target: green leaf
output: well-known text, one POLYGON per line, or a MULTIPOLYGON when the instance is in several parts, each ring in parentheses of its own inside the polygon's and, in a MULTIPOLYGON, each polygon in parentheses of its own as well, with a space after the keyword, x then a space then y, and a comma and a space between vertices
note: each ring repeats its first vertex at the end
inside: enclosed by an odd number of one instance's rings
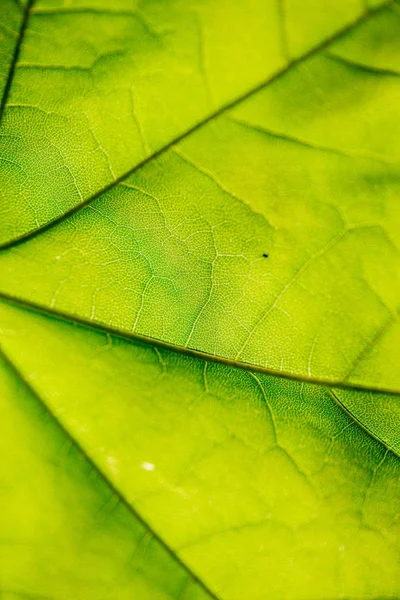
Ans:
MULTIPOLYGON (((135 5, 131 0, 119 0, 110 4, 104 0, 72 1, 66 5, 60 0, 30 0, 19 10, 20 32, 15 53, 10 58, 7 85, 4 92, 0 151, 3 158, 0 173, 1 200, 4 207, 0 233, 0 243, 4 244, 32 232, 111 187, 159 150, 219 112, 222 108, 238 101, 267 82, 297 58, 358 19, 364 19, 364 5, 360 0, 329 0, 327 12, 316 17, 313 9, 300 10, 295 1, 288 2, 284 15, 278 1, 253 0, 250 8, 246 0, 188 3, 171 0, 161 3, 152 0, 135 5)), ((9 0, 0 6, 0 23, 15 30, 17 26, 17 7, 9 0)), ((9 56, 13 45, 7 37, 3 51, 9 56)))
POLYGON ((0 5, 0 343, 1 431, 0 594, 6 600, 36 599, 129 600, 396 600, 400 594, 400 492, 399 367, 400 211, 399 207, 400 119, 400 3, 380 0, 326 0, 322 11, 317 0, 208 0, 182 1, 6 0, 0 5))
MULTIPOLYGON (((400 593, 399 566, 400 459, 357 425, 334 401, 325 388, 238 370, 136 343, 3 304, 1 306, 2 347, 69 435, 78 441, 102 473, 140 515, 219 598, 258 600, 266 598, 393 598, 400 593)), ((114 594, 119 598, 119 581, 114 581, 114 594)))
POLYGON ((343 389, 339 390, 338 389, 330 391, 335 398, 351 415, 356 420, 372 435, 381 441, 394 452, 400 455, 400 408, 399 397, 395 395, 366 392, 359 392, 356 394, 343 389))
MULTIPOLYGON (((297 56, 363 15, 362 3, 357 0, 332 1, 332 19, 328 14, 322 18, 318 28, 314 28, 312 11, 299 12, 296 6, 288 7, 288 32, 284 34, 279 2, 254 0, 249 8, 246 0, 188 3, 171 0, 162 3, 151 1, 136 4, 129 0, 110 3, 100 0, 63 2, 55 0, 30 0, 20 12, 20 38, 9 68, 9 82, 4 95, 5 109, 2 121, 2 142, 0 149, 3 159, 0 176, 5 217, 1 224, 0 242, 5 243, 37 229, 98 194, 163 147, 241 96, 256 88, 289 63, 285 44, 291 43, 297 56), (303 49, 290 31, 293 18, 297 25, 297 34, 314 32, 303 49)), ((17 6, 10 0, 0 7, 0 21, 15 31, 17 19, 9 12, 17 13, 17 6)), ((12 43, 7 36, 4 52, 11 53, 12 43)))
POLYGON ((191 600, 209 600, 213 598, 164 546, 113 487, 109 485, 93 463, 55 420, 32 390, 23 381, 20 374, 1 357, 0 400, 2 419, 1 454, 8 459, 2 461, 0 467, 0 483, 2 494, 0 521, 2 537, 0 551, 2 569, 1 592, 3 600, 21 600, 33 598, 54 598, 71 597, 84 600, 91 598, 106 600, 139 598, 145 600, 169 600, 183 596, 191 600))
POLYGON ((400 79, 393 66, 400 63, 400 14, 392 7, 363 18, 360 24, 312 56, 286 70, 255 94, 219 115, 59 225, 3 253, 1 289, 5 294, 76 318, 105 325, 126 335, 143 336, 229 361, 313 381, 360 386, 379 390, 400 391, 400 375, 395 350, 400 343, 399 308, 400 268, 399 250, 400 226, 398 168, 400 141, 398 110, 400 103, 400 79), (378 39, 380 52, 373 52, 378 39))

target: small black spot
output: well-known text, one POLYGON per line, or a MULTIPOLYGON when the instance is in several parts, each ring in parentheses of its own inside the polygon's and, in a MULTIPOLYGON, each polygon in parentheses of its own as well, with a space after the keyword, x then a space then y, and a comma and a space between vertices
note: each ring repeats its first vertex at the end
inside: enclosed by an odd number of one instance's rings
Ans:
POLYGON ((263 257, 266 258, 268 258, 269 255, 265 253, 263 253, 263 257))

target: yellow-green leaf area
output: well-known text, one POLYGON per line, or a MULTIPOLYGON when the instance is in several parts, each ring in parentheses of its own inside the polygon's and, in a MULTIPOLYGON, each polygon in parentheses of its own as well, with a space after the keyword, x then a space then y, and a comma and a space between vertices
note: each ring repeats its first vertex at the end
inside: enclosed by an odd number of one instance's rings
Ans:
MULTIPOLYGON (((1 200, 4 207, 0 233, 0 243, 4 244, 25 235, 62 216, 111 185, 172 141, 264 82, 296 57, 287 51, 287 41, 291 36, 277 0, 253 0, 250 8, 244 0, 232 3, 225 0, 182 3, 177 0, 136 2, 126 0, 110 3, 102 1, 64 3, 32 0, 20 8, 9 0, 0 9, 6 20, 1 28, 4 41, 0 68, 5 83, 1 115, 0 174, 1 200)), ((363 15, 362 4, 351 6, 342 0, 337 19, 316 31, 311 47, 363 15)), ((298 27, 312 28, 311 12, 304 11, 298 27)), ((294 11, 288 6, 289 18, 294 11)))
POLYGON ((3 0, 0 9, 0 45, 1 49, 0 56, 0 97, 3 97, 6 88, 13 59, 18 43, 19 34, 23 21, 23 3, 18 3, 14 0, 3 0))
POLYGON ((0 399, 2 419, 0 482, 2 492, 0 521, 1 535, 0 557, 1 563, 1 593, 3 600, 24 600, 32 598, 65 598, 107 600, 130 600, 134 597, 143 600, 174 600, 184 593, 191 600, 211 600, 212 597, 186 569, 176 561, 154 535, 131 511, 121 498, 105 481, 94 465, 56 421, 41 402, 6 361, 1 356, 0 399))
POLYGON ((278 0, 237 2, 198 0, 187 4, 178 0, 137 2, 126 0, 111 3, 101 0, 63 2, 59 1, 31 0, 20 4, 7 0, 0 8, 4 46, 0 67, 4 81, 0 129, 1 134, 0 155, 2 161, 0 173, 1 201, 4 207, 0 233, 0 244, 8 244, 59 218, 99 194, 173 141, 264 84, 279 71, 355 22, 367 18, 370 10, 361 0, 337 0, 323 15, 310 5, 302 8, 292 1, 285 6, 278 0), (308 43, 298 45, 299 36, 308 43))
POLYGON ((0 597, 9 600, 395 600, 400 597, 400 445, 399 428, 400 186, 400 3, 388 0, 305 0, 164 0, 5 0, 0 3, 0 443, 0 597))
POLYGON ((129 341, 4 304, 1 308, 2 343, 6 353, 59 421, 87 452, 112 484, 179 557, 219 598, 261 600, 268 596, 275 598, 395 598, 399 593, 398 501, 400 465, 398 456, 372 437, 342 410, 325 388, 230 368, 129 341), (40 339, 41 353, 34 351, 40 339))
POLYGON ((187 351, 204 353, 219 360, 312 381, 392 391, 400 390, 400 376, 396 350, 400 342, 399 311, 400 268, 399 249, 400 218, 398 185, 400 80, 392 65, 400 63, 400 15, 392 8, 383 8, 328 46, 285 72, 255 94, 198 129, 67 220, 36 237, 3 252, 0 260, 4 274, 1 285, 4 294, 84 321, 98 323, 128 336, 144 336, 187 351), (387 39, 376 56, 373 51, 376 39, 387 39))
POLYGON ((343 389, 336 389, 331 392, 337 400, 349 414, 365 428, 371 435, 380 440, 389 448, 400 455, 400 400, 398 395, 383 394, 368 392, 360 392, 355 394, 343 389))

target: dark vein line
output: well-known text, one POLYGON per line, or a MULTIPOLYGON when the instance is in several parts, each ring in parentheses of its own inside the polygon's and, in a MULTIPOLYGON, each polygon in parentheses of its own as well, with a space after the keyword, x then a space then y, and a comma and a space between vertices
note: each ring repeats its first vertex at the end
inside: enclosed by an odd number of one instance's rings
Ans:
POLYGON ((330 153, 350 159, 357 159, 373 161, 389 166, 392 166, 400 162, 395 160, 391 161, 389 157, 381 156, 377 154, 367 154, 357 150, 349 149, 342 149, 318 144, 296 136, 277 131, 261 126, 250 123, 236 117, 229 116, 228 118, 233 122, 246 128, 273 138, 279 139, 291 143, 323 153, 330 153))
POLYGON ((35 0, 29 0, 26 5, 20 30, 9 71, 0 106, 0 121, 1 123, 4 113, 11 89, 12 84, 14 77, 15 71, 19 58, 22 45, 26 31, 29 19, 35 0))
POLYGON ((370 428, 361 421, 358 418, 340 399, 335 392, 334 389, 326 387, 326 390, 329 395, 334 401, 349 417, 353 421, 371 437, 373 438, 382 445, 388 450, 392 453, 400 458, 400 451, 395 450, 392 446, 381 437, 373 432, 370 428))
POLYGON ((111 326, 90 320, 75 314, 59 311, 28 300, 23 299, 0 291, 0 299, 17 307, 35 311, 50 317, 60 320, 69 324, 81 326, 97 331, 109 334, 124 340, 137 342, 159 348, 163 348, 176 353, 205 361, 223 365, 227 367, 253 372, 314 385, 334 387, 340 389, 353 389, 361 391, 373 391, 395 396, 400 395, 400 391, 377 386, 366 386, 346 381, 333 381, 327 378, 321 378, 304 375, 300 375, 235 360, 212 354, 199 350, 177 345, 142 334, 131 332, 125 332, 111 326))
POLYGON ((273 225, 270 224, 266 218, 262 213, 258 212, 252 207, 244 200, 235 194, 223 185, 214 174, 206 169, 201 167, 197 164, 187 155, 179 148, 173 148, 172 151, 183 161, 190 167, 198 172, 202 176, 206 177, 216 185, 222 192, 243 205, 252 213, 255 214, 262 219, 266 223, 269 228, 274 229, 273 225))
POLYGON ((364 13, 357 19, 350 24, 342 28, 300 57, 294 59, 289 65, 285 64, 285 66, 256 86, 232 101, 224 105, 184 132, 143 160, 81 203, 36 229, 23 234, 16 238, 6 242, 0 245, 0 250, 14 246, 24 242, 53 227, 74 214, 75 214, 104 194, 108 192, 124 181, 135 172, 141 169, 151 161, 166 153, 170 148, 179 143, 213 120, 231 110, 283 76, 288 72, 323 50, 342 36, 371 18, 375 14, 382 11, 392 4, 394 0, 390 0, 385 4, 370 10, 367 14, 364 13))
POLYGON ((93 470, 118 499, 163 548, 171 557, 175 562, 179 564, 189 577, 196 583, 214 600, 220 600, 179 557, 174 551, 152 528, 141 516, 131 504, 127 498, 115 485, 91 457, 49 406, 32 385, 25 377, 21 371, 9 357, 2 347, 0 347, 0 355, 4 360, 10 369, 23 384, 36 401, 44 410, 55 424, 63 433, 66 437, 85 459, 93 470))
POLYGON ((398 77, 400 76, 400 72, 394 69, 385 68, 367 64, 362 63, 350 58, 342 56, 333 52, 325 52, 324 56, 328 59, 341 64, 348 68, 369 74, 377 76, 398 77))

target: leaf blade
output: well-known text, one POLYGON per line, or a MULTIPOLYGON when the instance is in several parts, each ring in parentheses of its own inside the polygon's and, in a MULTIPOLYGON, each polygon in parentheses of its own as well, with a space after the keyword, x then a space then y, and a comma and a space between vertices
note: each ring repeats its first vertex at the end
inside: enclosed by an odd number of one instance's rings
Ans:
POLYGON ((131 509, 108 483, 90 459, 53 417, 11 364, 0 355, 1 375, 0 379, 2 418, 2 451, 7 458, 0 464, 0 479, 3 490, 1 519, 2 541, 0 552, 2 565, 2 595, 12 598, 42 597, 48 598, 71 593, 77 598, 95 597, 104 600, 115 598, 116 592, 121 599, 132 598, 132 594, 148 600, 168 600, 179 597, 181 591, 192 600, 210 600, 214 598, 165 548, 143 522, 133 515, 131 509))
POLYGON ((400 152, 396 127, 400 89, 398 77, 362 70, 332 59, 331 52, 356 54, 369 43, 368 57, 377 34, 384 38, 390 21, 392 29, 388 45, 400 29, 400 16, 387 8, 335 43, 329 51, 311 57, 238 106, 204 126, 68 220, 38 237, 2 253, 4 294, 77 318, 115 328, 125 335, 136 334, 187 350, 297 378, 397 392, 400 388, 400 377, 395 350, 400 340, 398 289, 400 285, 398 185, 396 158, 400 152), (344 128, 334 127, 339 115, 344 128))
MULTIPOLYGON (((212 117, 208 95, 214 95, 214 112, 253 90, 285 65, 279 21, 282 17, 275 2, 257 2, 249 12, 245 3, 225 4, 221 1, 213 7, 202 4, 198 11, 187 10, 171 0, 168 11, 162 11, 150 2, 142 11, 133 11, 129 2, 121 2, 116 10, 110 10, 104 2, 93 2, 83 9, 73 2, 71 10, 63 11, 59 3, 37 2, 31 12, 30 25, 27 31, 28 43, 24 44, 2 129, 5 136, 11 136, 16 123, 34 155, 39 156, 44 169, 35 169, 27 157, 27 149, 10 142, 2 150, 6 157, 10 152, 15 165, 0 172, 5 188, 2 200, 7 208, 1 234, 1 244, 7 245, 60 218, 99 193, 141 163, 150 150, 157 151, 202 120, 212 117), (175 74, 172 80, 157 72, 161 62, 175 74), (74 32, 68 48, 59 43, 56 36, 63 40, 66 30, 74 32), (146 81, 146 66, 141 65, 144 60, 150 60, 150 76, 156 70, 155 81, 146 81), (136 114, 137 99, 132 97, 132 84, 139 88, 140 119, 136 114), (28 95, 27 90, 36 89, 46 84, 46 94, 28 95), (122 78, 132 83, 118 93, 122 78), (7 219, 8 210, 18 213, 18 220, 7 219), (103 59, 110 64, 104 81, 103 59), (140 44, 140 51, 132 57, 129 53, 140 44), (110 114, 113 118, 113 128, 106 127, 110 114), (164 48, 156 41, 160 31, 164 48), (152 100, 154 108, 148 113, 146 107, 152 100), (237 66, 233 75, 230 66, 233 60, 237 66), (108 97, 110 89, 117 88, 117 93, 108 97), (111 18, 115 21, 111 28, 107 22, 111 18), (207 33, 207 44, 201 40, 207 33), (123 122, 121 114, 130 118, 123 122), (208 53, 205 64, 204 47, 208 53), (127 25, 133 21, 133 29, 127 25)), ((326 27, 316 34, 315 44, 324 43, 324 38, 365 17, 361 7, 343 1, 336 10, 337 22, 326 22, 326 27)), ((313 20, 312 12, 304 11, 297 25, 309 28, 313 20)))

